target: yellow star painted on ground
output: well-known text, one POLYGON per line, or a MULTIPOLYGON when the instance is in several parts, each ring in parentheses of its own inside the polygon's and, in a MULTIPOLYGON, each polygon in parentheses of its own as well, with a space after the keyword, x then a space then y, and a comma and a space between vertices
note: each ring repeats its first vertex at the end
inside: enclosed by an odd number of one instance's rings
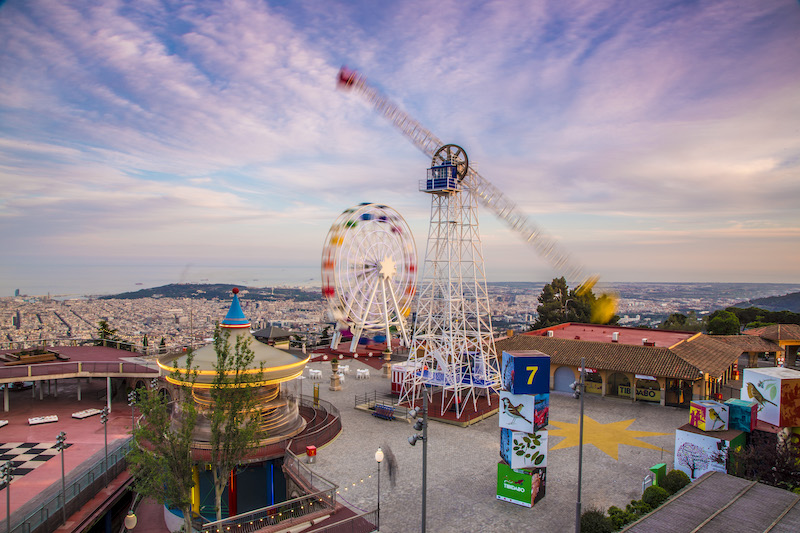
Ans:
MULTIPOLYGON (((630 430, 626 429, 637 419, 632 419, 604 424, 597 422, 585 415, 584 420, 584 444, 591 444, 614 459, 618 461, 618 447, 622 444, 658 450, 662 448, 646 442, 636 440, 642 437, 668 435, 668 433, 662 433, 630 430)), ((579 446, 579 423, 569 423, 550 420, 550 424, 559 428, 549 430, 549 437, 561 436, 567 437, 549 450, 555 450, 579 446)))

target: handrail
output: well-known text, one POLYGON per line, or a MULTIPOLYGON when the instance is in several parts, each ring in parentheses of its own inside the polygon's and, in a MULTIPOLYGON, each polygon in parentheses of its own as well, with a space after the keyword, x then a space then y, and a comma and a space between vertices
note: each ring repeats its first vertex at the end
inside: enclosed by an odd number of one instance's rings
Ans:
MULTIPOLYGON (((108 467, 104 468, 106 461, 104 455, 65 487, 67 515, 71 515, 79 509, 106 486, 105 477, 106 472, 115 477, 124 471, 128 467, 126 458, 131 446, 131 440, 130 436, 108 453, 108 467)), ((60 511, 63 506, 60 480, 57 480, 52 486, 45 490, 45 494, 55 492, 33 510, 26 513, 24 518, 13 525, 10 533, 35 533, 39 531, 54 531, 62 522, 62 515, 60 511)), ((12 525, 15 521, 13 517, 16 513, 12 513, 12 525)), ((65 453, 69 453, 68 447, 65 453)))
POLYGON ((21 350, 34 348, 63 347, 70 347, 91 345, 94 346, 106 346, 143 355, 161 355, 181 353, 185 350, 191 347, 197 348, 201 345, 195 344, 192 346, 183 344, 167 346, 153 345, 144 346, 134 343, 122 340, 116 340, 93 338, 68 338, 34 339, 15 341, 6 341, 0 342, 0 350, 21 350))

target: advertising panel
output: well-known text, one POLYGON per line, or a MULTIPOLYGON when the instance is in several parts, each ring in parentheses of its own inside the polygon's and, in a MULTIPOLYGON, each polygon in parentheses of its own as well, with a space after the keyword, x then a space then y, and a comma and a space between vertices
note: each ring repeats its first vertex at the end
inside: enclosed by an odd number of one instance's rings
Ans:
MULTIPOLYGON (((660 390, 654 389, 636 388, 636 401, 644 401, 661 402, 661 394, 660 390)), ((629 386, 620 385, 618 388, 618 396, 630 397, 631 393, 631 387, 629 386)))
POLYGON ((513 469, 503 462, 499 462, 497 477, 497 499, 527 507, 531 507, 545 496, 546 488, 546 468, 538 468, 527 470, 517 470, 513 469))
POLYGON ((550 357, 538 351, 530 351, 510 352, 502 351, 502 366, 501 370, 503 386, 505 390, 514 394, 549 394, 550 370, 550 357))
POLYGON ((512 394, 506 391, 500 391, 499 427, 530 433, 534 433, 548 424, 549 418, 549 394, 527 395, 512 394))

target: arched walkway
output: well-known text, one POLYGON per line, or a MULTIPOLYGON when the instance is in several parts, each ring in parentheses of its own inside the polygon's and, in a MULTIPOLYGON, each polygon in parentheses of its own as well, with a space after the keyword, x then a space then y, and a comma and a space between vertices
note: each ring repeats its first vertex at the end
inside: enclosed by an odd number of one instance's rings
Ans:
POLYGON ((616 372, 609 375, 607 387, 606 391, 608 396, 615 396, 627 398, 630 398, 630 389, 631 385, 630 380, 626 374, 618 372, 616 372))

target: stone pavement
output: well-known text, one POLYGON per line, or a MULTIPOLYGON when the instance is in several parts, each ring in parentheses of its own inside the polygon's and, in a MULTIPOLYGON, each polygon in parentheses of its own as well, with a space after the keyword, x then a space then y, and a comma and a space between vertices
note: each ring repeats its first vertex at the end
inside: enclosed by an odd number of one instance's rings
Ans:
MULTIPOLYGON (((553 435, 559 429, 552 422, 557 421, 566 429, 578 422, 580 402, 570 395, 551 393, 546 497, 531 509, 496 500, 496 466, 499 459, 500 430, 497 415, 466 428, 431 421, 428 430, 427 531, 441 533, 451 532, 516 530, 558 532, 574 530, 577 491, 578 447, 555 449, 566 437, 553 435)), ((312 383, 320 383, 320 398, 334 403, 341 411, 343 430, 338 438, 318 451, 317 460, 312 469, 340 486, 339 498, 362 510, 373 510, 377 505, 377 465, 373 456, 379 446, 394 453, 397 466, 392 484, 385 463, 381 475, 381 532, 400 533, 419 531, 421 519, 421 470, 422 442, 410 447, 406 439, 415 432, 407 420, 386 421, 354 408, 356 394, 377 391, 379 395, 390 392, 390 382, 373 369, 369 380, 355 380, 355 368, 369 368, 360 360, 348 360, 351 372, 340 391, 329 391, 330 363, 312 362, 308 367, 324 371, 322 381, 304 380, 304 394, 310 395, 312 383)), ((675 429, 688 422, 688 410, 640 402, 586 395, 585 416, 598 423, 593 425, 598 434, 585 434, 584 442, 594 439, 606 452, 591 444, 584 446, 583 461, 582 508, 623 506, 641 495, 641 483, 652 465, 662 462, 671 470, 675 429), (623 441, 652 445, 658 449, 614 443, 616 437, 623 441), (630 425, 618 424, 602 433, 602 425, 631 420, 630 425), (667 433, 660 436, 641 436, 635 432, 667 433), (611 457, 616 449, 619 459, 611 457)))

